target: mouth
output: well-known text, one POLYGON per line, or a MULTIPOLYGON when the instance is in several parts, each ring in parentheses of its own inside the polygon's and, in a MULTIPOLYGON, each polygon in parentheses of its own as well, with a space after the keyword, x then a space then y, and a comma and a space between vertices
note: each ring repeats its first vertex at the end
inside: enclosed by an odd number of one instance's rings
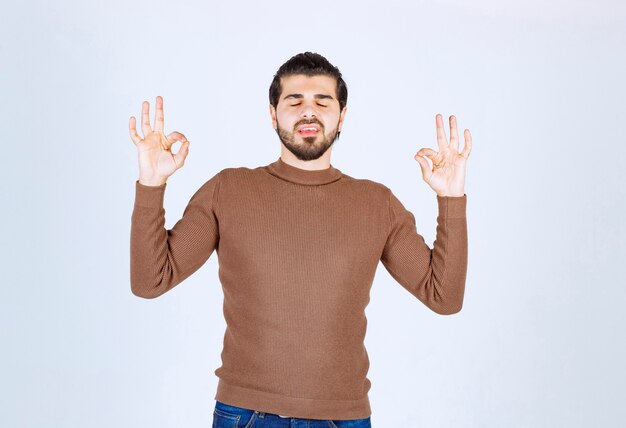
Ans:
POLYGON ((319 127, 316 125, 302 125, 297 131, 300 135, 305 136, 309 136, 316 135, 319 131, 319 127))

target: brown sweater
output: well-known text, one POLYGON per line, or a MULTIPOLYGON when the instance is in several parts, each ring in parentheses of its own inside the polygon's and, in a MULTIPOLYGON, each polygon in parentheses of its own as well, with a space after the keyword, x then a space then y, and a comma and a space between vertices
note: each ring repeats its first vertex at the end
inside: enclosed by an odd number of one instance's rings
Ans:
POLYGON ((460 310, 463 302, 467 265, 466 194, 461 197, 438 197, 437 235, 432 250, 416 230, 415 218, 386 186, 370 180, 352 178, 331 165, 328 169, 313 171, 296 168, 279 159, 270 164, 252 169, 244 167, 223 169, 202 185, 192 197, 180 220, 169 231, 165 227, 164 194, 166 186, 144 186, 137 181, 130 240, 130 275, 132 292, 139 297, 155 298, 175 287, 201 267, 215 250, 218 258, 220 280, 224 295, 223 310, 227 327, 223 341, 222 364, 215 372, 219 380, 215 399, 235 406, 288 416, 313 419, 360 419, 371 415, 368 393, 371 384, 367 376, 369 361, 364 344, 367 320, 364 313, 379 260, 397 282, 437 314, 453 314, 460 310))

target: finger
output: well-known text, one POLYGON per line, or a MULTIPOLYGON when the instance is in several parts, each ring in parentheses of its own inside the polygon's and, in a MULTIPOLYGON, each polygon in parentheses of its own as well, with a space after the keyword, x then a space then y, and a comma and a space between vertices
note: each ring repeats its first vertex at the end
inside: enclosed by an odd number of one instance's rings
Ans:
POLYGON ((154 130, 159 132, 163 132, 164 126, 163 100, 161 96, 157 96, 156 99, 155 125, 154 130))
POLYGON ((463 151, 460 155, 467 159, 469 157, 472 147, 472 138, 469 129, 465 129, 464 132, 464 140, 465 142, 463 151))
POLYGON ((184 134, 181 133, 176 131, 173 131, 166 136, 166 142, 167 146, 166 149, 170 149, 173 144, 178 141, 185 142, 183 141, 188 141, 184 134))
POLYGON ((429 176, 432 174, 430 166, 427 160, 423 156, 419 155, 415 155, 415 161, 416 159, 419 164, 421 169, 423 179, 427 182, 429 181, 429 176))
POLYGON ((433 163, 437 163, 439 154, 435 151, 429 148, 422 148, 415 154, 425 157, 429 158, 433 163))
POLYGON ((155 135, 156 135, 159 140, 161 147, 164 151, 168 151, 171 146, 171 145, 167 139, 167 137, 160 131, 156 131, 155 129, 154 134, 155 135))
POLYGON ((136 130, 136 120, 134 116, 131 116, 129 120, 129 133, 132 140, 135 145, 137 145, 141 140, 141 139, 136 130))
POLYGON ((181 146, 177 153, 173 155, 176 164, 178 168, 182 167, 187 156, 189 152, 189 148, 190 142, 186 140, 181 144, 181 146))
POLYGON ((450 148, 458 152, 458 140, 457 123, 455 115, 451 115, 449 119, 450 125, 450 148))
POLYGON ((448 142, 443 125, 443 119, 441 114, 436 114, 437 142, 440 152, 445 151, 448 147, 448 142))
POLYGON ((145 139, 152 131, 150 124, 149 117, 149 103, 145 100, 142 105, 142 132, 145 139))

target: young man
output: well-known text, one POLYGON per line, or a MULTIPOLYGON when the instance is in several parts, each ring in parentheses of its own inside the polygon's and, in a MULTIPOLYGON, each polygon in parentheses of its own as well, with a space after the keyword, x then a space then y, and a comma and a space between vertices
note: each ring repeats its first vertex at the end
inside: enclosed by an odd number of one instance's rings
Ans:
POLYGON ((346 112, 347 88, 338 69, 320 55, 308 52, 296 55, 280 67, 270 87, 270 116, 282 145, 278 160, 256 168, 225 168, 208 180, 192 197, 181 218, 170 231, 165 229, 163 202, 167 178, 183 165, 189 150, 189 140, 179 131, 164 135, 163 99, 157 97, 154 129, 150 126, 148 102, 142 103, 142 138, 136 133, 134 116, 129 119, 130 135, 139 153, 139 172, 131 228, 131 291, 138 296, 153 299, 168 291, 199 269, 215 250, 218 254, 219 277, 224 293, 224 315, 227 324, 221 366, 214 373, 219 377, 213 426, 267 427, 287 425, 300 419, 312 427, 370 427, 368 356, 363 343, 366 331, 365 309, 379 260, 397 282, 437 314, 452 314, 462 310, 467 266, 466 196, 464 189, 466 163, 471 149, 471 135, 466 129, 464 150, 459 154, 456 118, 450 117, 451 140, 448 144, 440 114, 436 116, 438 152, 424 147, 415 155, 427 184, 436 192, 438 205, 437 236, 432 250, 417 232, 414 217, 385 185, 366 179, 354 179, 330 164, 332 144, 339 136, 346 112), (169 150, 176 141, 183 143, 176 155, 169 150))

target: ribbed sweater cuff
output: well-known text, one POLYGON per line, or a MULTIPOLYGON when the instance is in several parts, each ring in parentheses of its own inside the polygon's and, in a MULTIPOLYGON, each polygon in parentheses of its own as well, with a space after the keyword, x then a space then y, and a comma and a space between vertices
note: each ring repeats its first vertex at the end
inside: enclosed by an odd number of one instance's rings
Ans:
POLYGON ((135 206, 154 208, 159 208, 163 207, 165 190, 167 183, 160 186, 149 186, 141 184, 138 179, 136 180, 135 195, 135 206))
POLYGON ((467 195, 465 194, 462 196, 455 197, 449 196, 441 196, 437 195, 437 198, 439 214, 440 215, 447 218, 466 218, 466 209, 467 195))

